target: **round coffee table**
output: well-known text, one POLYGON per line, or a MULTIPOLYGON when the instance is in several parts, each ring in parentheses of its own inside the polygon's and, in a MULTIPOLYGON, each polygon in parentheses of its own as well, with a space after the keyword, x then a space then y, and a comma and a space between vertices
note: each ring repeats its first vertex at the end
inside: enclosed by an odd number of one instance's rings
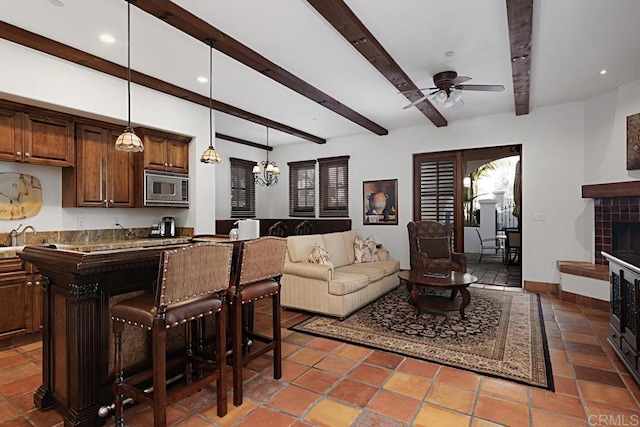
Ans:
POLYGON ((415 308, 416 315, 423 311, 452 311, 459 310, 461 317, 464 318, 464 311, 470 302, 470 294, 467 288, 469 285, 476 282, 477 278, 471 274, 453 271, 444 277, 437 277, 435 274, 419 269, 400 271, 398 275, 401 281, 405 282, 410 293, 410 297, 409 301, 415 308), (443 289, 451 289, 451 293, 450 297, 419 294, 420 288, 443 289), (459 290, 462 299, 455 299, 459 290))

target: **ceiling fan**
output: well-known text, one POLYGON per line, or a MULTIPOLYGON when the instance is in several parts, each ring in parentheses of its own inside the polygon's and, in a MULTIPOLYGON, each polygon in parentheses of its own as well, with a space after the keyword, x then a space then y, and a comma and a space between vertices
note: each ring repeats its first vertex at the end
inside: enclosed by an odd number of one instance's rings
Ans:
MULTIPOLYGON (((426 99, 432 96, 431 100, 443 105, 446 108, 458 107, 464 105, 462 98, 462 90, 478 91, 501 92, 506 88, 502 85, 467 84, 463 84, 471 79, 471 77, 463 76, 458 76, 457 72, 453 71, 446 71, 435 74, 433 78, 435 87, 417 89, 420 91, 427 90, 432 91, 402 108, 407 109, 416 105, 426 99)), ((406 91, 400 93, 416 92, 414 91, 406 91)))

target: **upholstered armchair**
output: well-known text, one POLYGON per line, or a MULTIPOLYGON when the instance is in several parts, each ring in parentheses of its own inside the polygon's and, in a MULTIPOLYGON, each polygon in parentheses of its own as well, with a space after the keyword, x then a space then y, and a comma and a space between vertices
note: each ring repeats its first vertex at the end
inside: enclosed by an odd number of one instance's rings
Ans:
POLYGON ((452 224, 448 223, 446 224, 434 221, 419 221, 417 222, 411 222, 407 224, 410 248, 410 265, 412 269, 425 269, 430 271, 444 273, 452 271, 467 272, 467 262, 465 254, 453 252, 451 246, 452 224))

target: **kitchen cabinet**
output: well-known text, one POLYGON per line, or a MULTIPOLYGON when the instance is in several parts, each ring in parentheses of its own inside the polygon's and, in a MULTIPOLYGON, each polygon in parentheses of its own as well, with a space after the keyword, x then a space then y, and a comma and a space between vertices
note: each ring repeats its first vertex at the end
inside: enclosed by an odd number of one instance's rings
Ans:
POLYGON ((62 180, 64 189, 74 189, 75 191, 63 191, 62 207, 113 207, 126 208, 134 206, 135 173, 134 168, 134 159, 135 153, 124 152, 115 150, 115 140, 122 130, 94 124, 77 123, 76 132, 76 167, 63 169, 62 180))
POLYGON ((26 273, 25 285, 26 317, 26 333, 33 333, 40 332, 43 324, 42 319, 42 295, 43 277, 32 263, 24 262, 24 269, 26 273))
POLYGON ((144 147, 143 156, 143 169, 147 169, 180 173, 188 173, 189 165, 189 146, 190 138, 148 129, 140 129, 135 131, 142 138, 144 147))
POLYGON ((23 263, 18 257, 10 258, 0 259, 0 301, 3 301, 2 308, 2 314, 0 317, 0 339, 25 334, 27 330, 26 282, 26 273, 23 268, 23 263))
MULTIPOLYGON (((610 279, 610 332, 608 341, 635 381, 640 385, 640 267, 629 260, 621 259, 603 252, 602 255, 609 261, 610 279)), ((640 261, 640 257, 635 257, 635 261, 640 261)))
POLYGON ((0 160, 14 161, 49 166, 74 166, 74 157, 73 121, 65 116, 42 110, 30 108, 25 110, 11 104, 1 103, 0 108, 0 160))

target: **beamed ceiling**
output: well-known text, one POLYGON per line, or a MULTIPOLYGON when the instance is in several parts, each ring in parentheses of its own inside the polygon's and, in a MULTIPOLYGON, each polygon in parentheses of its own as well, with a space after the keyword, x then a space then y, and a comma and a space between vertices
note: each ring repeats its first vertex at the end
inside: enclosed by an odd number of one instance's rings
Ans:
MULTIPOLYGON (((418 126, 432 126, 445 129, 455 121, 495 114, 525 115, 539 107, 584 100, 640 78, 640 25, 640 1, 618 0, 614 4, 603 0, 462 0, 447 2, 412 0, 393 2, 386 0, 132 0, 131 64, 132 82, 208 107, 209 86, 196 81, 197 76, 208 76, 209 46, 214 41, 214 74, 213 107, 216 111, 216 133, 219 138, 252 146, 264 146, 266 126, 276 130, 270 134, 270 146, 292 143, 325 143, 327 139, 364 133, 383 136, 396 129, 418 126), (448 109, 428 98, 407 109, 401 108, 430 92, 435 74, 449 69, 473 78, 467 83, 505 85, 504 92, 475 92, 463 90, 463 107, 448 109)), ((62 0, 62 8, 49 0, 3 0, 0 4, 0 43, 15 43, 125 80, 126 76, 126 0, 62 0), (117 42, 107 45, 98 39, 103 32, 112 35, 117 42)))

